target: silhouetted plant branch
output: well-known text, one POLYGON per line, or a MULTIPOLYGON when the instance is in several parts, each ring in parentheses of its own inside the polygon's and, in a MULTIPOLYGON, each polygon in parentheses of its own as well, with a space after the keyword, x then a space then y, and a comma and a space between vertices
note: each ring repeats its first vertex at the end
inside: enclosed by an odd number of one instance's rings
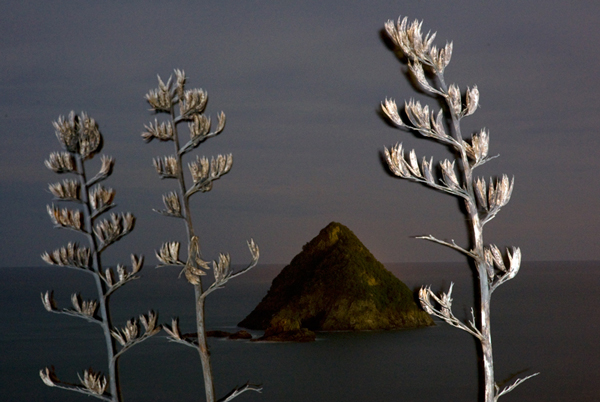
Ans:
POLYGON ((478 86, 467 88, 464 99, 457 84, 446 85, 444 71, 451 59, 453 46, 449 43, 439 49, 433 44, 436 34, 427 34, 424 38, 421 32, 422 22, 416 21, 409 23, 405 17, 396 23, 388 21, 385 25, 386 32, 397 48, 407 57, 409 70, 422 89, 431 96, 441 98, 447 107, 447 111, 440 109, 437 113, 415 100, 405 101, 404 110, 408 123, 403 119, 394 100, 386 99, 382 104, 382 110, 392 123, 404 129, 416 132, 424 137, 433 139, 454 149, 457 159, 452 161, 446 159, 440 163, 441 178, 433 172, 433 159, 419 161, 414 150, 410 151, 407 160, 401 143, 385 150, 385 158, 391 172, 402 178, 417 182, 463 199, 466 207, 466 214, 471 227, 472 251, 459 246, 454 241, 448 242, 429 235, 421 238, 455 249, 473 260, 479 277, 479 322, 477 322, 472 308, 472 319, 466 324, 453 315, 452 308, 452 284, 448 292, 437 296, 427 287, 420 288, 419 297, 423 308, 429 313, 456 327, 468 332, 479 340, 483 356, 484 392, 486 402, 497 401, 499 397, 511 391, 522 382, 538 374, 534 374, 518 380, 502 390, 495 384, 490 321, 490 306, 491 294, 498 286, 515 277, 520 268, 521 252, 519 248, 507 249, 508 264, 497 246, 483 244, 483 228, 509 201, 512 193, 514 180, 505 175, 488 183, 482 178, 473 178, 473 170, 494 158, 489 156, 489 133, 484 129, 472 136, 470 141, 464 140, 461 131, 461 119, 477 111, 479 100, 478 86), (426 69, 432 74, 434 78, 427 78, 426 69), (446 121, 449 121, 449 134, 446 129, 446 121))
MULTIPOLYGON (((222 111, 218 116, 217 128, 211 132, 211 119, 204 114, 208 98, 207 93, 200 89, 185 90, 187 78, 182 70, 175 70, 176 82, 174 86, 171 78, 165 83, 158 76, 158 87, 147 94, 146 99, 156 113, 164 113, 170 117, 164 122, 157 119, 145 126, 146 130, 141 136, 147 143, 154 139, 173 142, 174 154, 155 158, 153 162, 160 179, 175 179, 178 183, 178 189, 163 195, 164 210, 154 210, 165 216, 183 219, 185 223, 188 244, 187 257, 185 261, 179 258, 180 242, 164 242, 156 254, 160 266, 181 266, 188 282, 194 286, 196 311, 196 326, 197 336, 194 338, 181 335, 178 320, 174 318, 170 326, 164 326, 170 340, 198 350, 202 364, 206 397, 207 402, 215 402, 213 374, 206 336, 204 305, 206 297, 215 290, 224 287, 229 280, 246 272, 257 264, 259 256, 258 246, 251 240, 247 243, 251 254, 251 261, 245 269, 234 273, 231 266, 229 254, 220 254, 218 260, 212 262, 214 281, 209 287, 204 287, 202 277, 212 268, 201 256, 199 239, 194 230, 189 202, 190 197, 197 192, 206 192, 211 190, 214 182, 230 171, 233 162, 232 155, 219 155, 215 158, 198 157, 188 164, 191 182, 187 181, 183 171, 183 156, 195 149, 204 141, 221 133, 225 126, 225 115, 222 111), (184 143, 181 139, 178 128, 185 121, 188 125, 190 140, 184 143)), ((234 389, 229 395, 220 401, 229 401, 246 390, 261 391, 260 387, 247 384, 242 387, 234 389)))
POLYGON ((109 306, 109 298, 112 293, 125 284, 137 278, 143 264, 143 257, 131 255, 131 270, 120 264, 116 267, 116 277, 112 268, 103 268, 100 255, 106 248, 133 230, 135 219, 130 213, 112 214, 110 220, 97 218, 114 207, 115 191, 97 184, 110 176, 115 162, 111 157, 102 156, 100 171, 89 181, 86 175, 85 162, 99 152, 102 144, 102 138, 95 121, 83 113, 79 116, 72 111, 68 118, 60 117, 54 124, 56 135, 65 151, 52 153, 45 163, 46 167, 58 174, 68 173, 76 175, 76 179, 68 179, 49 185, 49 189, 57 202, 69 202, 80 205, 82 209, 59 208, 53 205, 46 208, 55 227, 72 230, 81 234, 88 239, 88 247, 71 242, 51 253, 42 253, 42 259, 48 264, 67 267, 92 274, 96 285, 97 300, 83 300, 77 292, 71 296, 72 308, 58 309, 51 290, 42 294, 42 302, 48 312, 76 317, 100 325, 104 334, 108 364, 108 377, 91 369, 83 371, 79 385, 59 380, 52 367, 40 370, 40 377, 46 385, 78 392, 107 401, 116 402, 122 400, 118 372, 118 358, 130 347, 145 340, 159 332, 161 327, 157 323, 157 315, 152 311, 128 322, 123 330, 113 328, 109 306), (114 340, 121 344, 120 351, 114 340), (139 321, 143 327, 143 333, 139 327, 139 321))

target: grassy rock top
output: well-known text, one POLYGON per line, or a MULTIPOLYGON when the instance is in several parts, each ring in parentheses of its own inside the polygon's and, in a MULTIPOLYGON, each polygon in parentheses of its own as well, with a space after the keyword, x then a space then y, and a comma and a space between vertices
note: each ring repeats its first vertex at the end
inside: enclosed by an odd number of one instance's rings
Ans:
POLYGON ((412 291, 381 264, 346 226, 333 221, 303 248, 273 281, 270 290, 256 308, 239 325, 246 328, 266 330, 270 332, 298 330, 304 328, 314 331, 355 330, 373 330, 410 328, 433 325, 432 319, 415 303, 412 291))

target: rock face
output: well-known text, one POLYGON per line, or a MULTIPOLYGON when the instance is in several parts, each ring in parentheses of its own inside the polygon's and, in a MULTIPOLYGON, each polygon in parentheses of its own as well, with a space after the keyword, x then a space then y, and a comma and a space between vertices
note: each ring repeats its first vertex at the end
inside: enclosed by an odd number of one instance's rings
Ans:
POLYGON ((273 281, 268 293, 254 310, 238 325, 245 328, 263 330, 269 335, 304 329, 315 331, 359 330, 384 330, 420 327, 434 325, 430 316, 415 303, 412 291, 382 265, 347 227, 333 221, 312 240, 304 246, 302 252, 295 257, 273 281))

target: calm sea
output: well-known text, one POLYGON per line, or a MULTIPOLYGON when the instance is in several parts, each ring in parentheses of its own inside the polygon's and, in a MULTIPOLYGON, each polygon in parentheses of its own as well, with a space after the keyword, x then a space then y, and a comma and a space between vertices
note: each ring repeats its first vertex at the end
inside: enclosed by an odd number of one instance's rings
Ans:
MULTIPOLYGON (((221 397, 235 386, 246 382, 261 383, 265 389, 262 394, 248 392, 235 399, 240 402, 352 401, 476 401, 478 393, 478 368, 475 342, 468 334, 439 322, 436 327, 404 331, 319 334, 317 342, 305 344, 210 340, 217 393, 221 397)), ((504 401, 600 401, 600 395, 600 306, 600 262, 524 262, 518 276, 495 291, 492 301, 492 327, 497 382, 520 373, 542 373, 500 399, 504 401)), ((102 351, 103 345, 99 327, 72 317, 47 313, 40 302, 40 293, 53 288, 59 307, 70 307, 70 293, 80 292, 85 300, 94 296, 91 275, 50 266, 37 268, 0 268, 0 349, 0 401, 73 401, 92 400, 82 395, 45 386, 37 374, 42 367, 54 365, 59 378, 77 383, 77 373, 89 367, 106 372, 102 351)), ((128 351, 120 360, 125 401, 203 401, 204 397, 200 362, 193 349, 167 342, 162 333, 128 351)), ((172 316, 179 316, 183 332, 192 332, 194 319, 193 290, 173 269, 144 268, 142 278, 117 291, 112 300, 114 321, 121 327, 127 319, 152 309, 159 311, 160 322, 170 322, 172 316)), ((272 279, 283 266, 258 266, 246 275, 235 279, 228 287, 209 296, 207 310, 209 329, 237 330, 235 325, 249 313, 267 292, 272 279)), ((472 300, 472 276, 468 267, 458 263, 388 264, 388 268, 413 289, 425 283, 435 290, 444 289, 453 281, 455 314, 469 319, 472 300)))

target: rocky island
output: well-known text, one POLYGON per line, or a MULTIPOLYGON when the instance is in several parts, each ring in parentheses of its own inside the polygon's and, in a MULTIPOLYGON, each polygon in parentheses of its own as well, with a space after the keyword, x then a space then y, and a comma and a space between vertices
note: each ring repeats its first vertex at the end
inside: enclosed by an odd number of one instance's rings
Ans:
POLYGON ((349 228, 333 221, 303 248, 273 281, 268 293, 253 311, 237 325, 245 328, 266 331, 261 340, 276 341, 314 341, 314 331, 377 330, 386 330, 421 327, 434 325, 432 318, 416 304, 412 291, 389 271, 375 258, 349 228))

